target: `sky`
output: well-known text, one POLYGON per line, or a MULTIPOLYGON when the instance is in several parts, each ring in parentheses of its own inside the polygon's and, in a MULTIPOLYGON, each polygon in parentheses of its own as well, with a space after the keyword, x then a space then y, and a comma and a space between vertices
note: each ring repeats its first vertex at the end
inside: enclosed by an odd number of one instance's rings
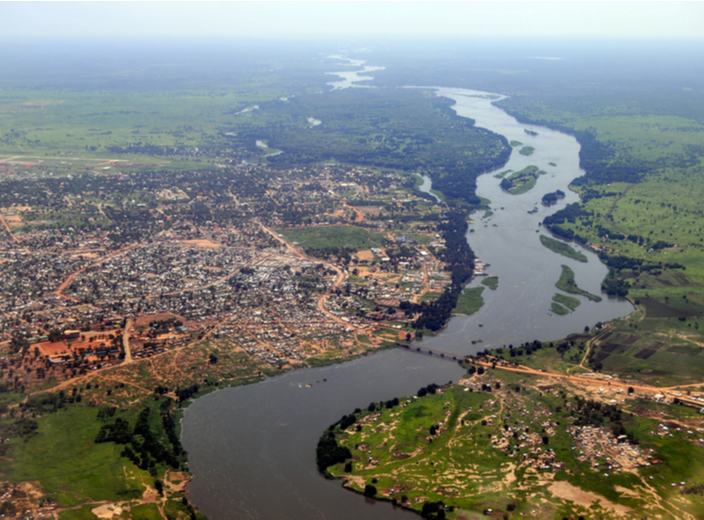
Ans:
POLYGON ((182 2, 0 2, 0 35, 7 37, 48 37, 58 36, 81 37, 146 37, 150 36, 278 38, 295 37, 373 36, 566 36, 594 38, 704 38, 704 2, 576 2, 566 1, 544 2, 182 2))

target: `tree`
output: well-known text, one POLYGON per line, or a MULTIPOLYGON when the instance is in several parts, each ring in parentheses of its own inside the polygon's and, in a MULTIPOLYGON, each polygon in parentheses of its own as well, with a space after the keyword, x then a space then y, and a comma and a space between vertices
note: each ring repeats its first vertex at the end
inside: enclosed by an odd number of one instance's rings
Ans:
POLYGON ((372 497, 376 496, 377 492, 377 488, 373 485, 368 483, 365 487, 364 491, 364 495, 370 497, 372 497))
POLYGON ((425 502, 421 511, 421 517, 430 520, 441 520, 446 518, 445 506, 442 501, 434 502, 429 502, 425 502))
POLYGON ((161 480, 157 479, 155 481, 155 488, 159 495, 159 496, 163 496, 163 484, 161 480))

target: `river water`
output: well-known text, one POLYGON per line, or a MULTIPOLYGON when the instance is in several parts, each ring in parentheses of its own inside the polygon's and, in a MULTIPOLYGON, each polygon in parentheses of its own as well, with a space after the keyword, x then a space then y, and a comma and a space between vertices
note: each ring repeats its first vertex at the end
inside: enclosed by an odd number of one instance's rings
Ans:
MULTIPOLYGON (((578 201, 578 196, 568 189, 569 182, 585 173, 579 166, 579 144, 574 137, 542 127, 522 124, 491 103, 500 96, 464 89, 438 88, 435 94, 455 100, 454 109, 458 115, 473 118, 478 126, 505 136, 510 141, 520 141, 523 145, 515 146, 507 164, 496 171, 481 175, 477 182, 477 194, 489 200, 493 215, 483 218, 484 212, 475 213, 467 238, 478 259, 489 266, 485 272, 499 277, 499 288, 494 291, 487 288, 483 291, 485 305, 472 316, 454 318, 441 334, 424 340, 425 346, 460 354, 538 339, 542 341, 556 340, 594 325, 630 314, 634 307, 622 298, 610 298, 601 293, 600 285, 609 270, 599 260, 596 254, 575 244, 570 245, 588 257, 587 264, 558 255, 542 245, 538 236, 548 233, 539 226, 542 220, 567 204, 578 201), (557 290, 554 285, 558 281, 563 263, 573 269, 578 287, 603 298, 599 303, 577 295, 581 303, 573 313, 563 316, 550 313, 551 301, 557 290), (500 188, 501 179, 494 177, 496 173, 508 170, 519 171, 532 164, 548 173, 539 176, 535 188, 521 195, 513 195, 500 188), (544 207, 541 203, 542 195, 562 189, 566 196, 554 206, 544 207), (534 147, 534 152, 528 156, 518 153, 524 145, 534 147), (525 130, 538 134, 529 136, 525 130)), ((476 278, 469 286, 480 286, 481 278, 476 278)))
MULTIPOLYGON (((327 481, 316 472, 315 445, 326 427, 358 407, 365 407, 370 403, 415 393, 422 385, 458 380, 463 372, 455 362, 399 350, 389 350, 334 366, 294 371, 255 385, 220 390, 193 402, 184 414, 182 441, 188 453, 193 480, 189 485, 189 499, 212 520, 229 519, 313 518, 332 519, 410 519, 418 516, 344 490, 338 481, 327 481)), ((583 174, 578 165, 579 145, 573 137, 540 127, 522 125, 494 106, 486 94, 469 90, 439 88, 436 93, 454 100, 458 115, 475 119, 477 125, 536 148, 531 156, 523 156, 515 148, 505 169, 519 170, 533 164, 549 173, 540 176, 534 189, 518 197, 502 191, 492 171, 479 178, 477 193, 491 200, 492 216, 475 215, 468 241, 480 260, 491 265, 486 271, 499 277, 498 290, 484 289, 485 305, 473 316, 453 318, 439 335, 422 340, 424 346, 460 354, 469 354, 488 348, 534 340, 555 340, 594 324, 629 314, 633 308, 627 301, 605 298, 599 304, 580 297, 581 305, 567 316, 554 316, 549 311, 562 264, 569 265, 575 272, 577 285, 594 294, 600 294, 599 286, 607 271, 593 253, 583 251, 590 258, 586 265, 555 254, 539 243, 541 219, 578 198, 566 188, 571 180, 583 174), (543 194, 561 189, 567 197, 556 206, 544 208, 540 203, 543 194), (539 135, 526 135, 526 128, 539 135)), ((431 188, 425 180, 423 190, 431 188)), ((470 286, 480 283, 479 277, 470 286)))
MULTIPOLYGON (((334 90, 339 90, 353 87, 356 88, 374 88, 368 85, 360 85, 356 83, 364 81, 369 81, 375 79, 371 76, 364 76, 359 74, 377 71, 386 69, 382 66, 364 66, 362 70, 351 71, 329 72, 326 74, 337 76, 342 80, 326 83, 334 90)), ((338 55, 333 55, 328 58, 348 61, 347 65, 356 66, 362 66, 367 60, 358 60, 346 58, 338 55)))

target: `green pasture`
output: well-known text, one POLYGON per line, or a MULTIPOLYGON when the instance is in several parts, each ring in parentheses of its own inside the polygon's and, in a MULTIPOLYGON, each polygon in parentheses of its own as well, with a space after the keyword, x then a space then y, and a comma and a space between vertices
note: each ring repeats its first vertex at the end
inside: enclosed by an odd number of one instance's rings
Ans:
POLYGON ((295 228, 276 230, 289 241, 297 243, 306 250, 315 250, 331 248, 345 248, 357 250, 363 250, 381 247, 384 242, 383 234, 352 226, 322 226, 316 227, 295 228))
POLYGON ((674 317, 648 318, 641 320, 621 320, 613 323, 612 331, 600 337, 592 349, 591 360, 592 366, 601 367, 602 372, 615 373, 658 386, 670 386, 680 384, 689 384, 701 381, 704 373, 704 350, 698 343, 700 336, 696 321, 690 320, 681 321, 674 317))
POLYGON ((679 482, 694 487, 704 476, 704 450, 697 441, 698 434, 679 431, 664 437, 652 434, 659 426, 659 421, 622 414, 624 428, 638 440, 640 449, 662 461, 656 466, 644 467, 633 473, 608 470, 606 456, 596 457, 602 469, 580 461, 567 427, 576 420, 569 408, 575 398, 558 385, 536 388, 532 377, 493 370, 482 376, 471 376, 474 387, 450 386, 433 395, 400 398, 398 407, 386 408, 385 403, 374 404, 374 411, 366 409, 356 416, 356 422, 345 430, 335 429, 338 442, 352 451, 351 474, 340 464, 329 468, 330 473, 341 479, 350 474, 356 478, 347 485, 361 492, 367 484, 375 485, 378 494, 419 511, 425 502, 441 500, 455 509, 448 518, 475 517, 490 508, 500 515, 513 503, 516 515, 526 515, 531 510, 545 518, 610 516, 605 510, 587 509, 552 496, 538 476, 546 471, 551 480, 567 480, 576 487, 638 511, 652 510, 651 497, 639 491, 645 482, 658 496, 659 514, 675 518, 679 508, 698 518, 704 511, 704 506, 695 495, 681 495, 679 482), (530 431, 546 436, 547 445, 539 443, 542 449, 552 449, 561 470, 516 468, 515 464, 532 455, 531 449, 508 435, 508 446, 499 450, 488 441, 491 436, 502 438, 501 431, 530 431), (545 420, 554 423, 554 433, 546 435, 545 420), (479 391, 487 383, 492 391, 479 391), (676 509, 669 502, 676 497, 676 509), (622 493, 624 487, 633 493, 622 493))
MULTIPOLYGON (((144 490, 139 478, 127 480, 123 472, 123 466, 128 465, 136 472, 141 471, 119 455, 123 448, 113 443, 96 444, 94 440, 101 426, 97 418, 98 408, 69 404, 66 409, 41 417, 37 432, 27 440, 15 439, 11 441, 10 456, 0 464, 6 480, 14 482, 39 481, 48 496, 58 501, 61 506, 68 507, 91 501, 118 501, 141 497, 144 490)), ((148 472, 141 472, 146 480, 151 481, 148 472)), ((137 414, 130 411, 130 420, 137 414)))

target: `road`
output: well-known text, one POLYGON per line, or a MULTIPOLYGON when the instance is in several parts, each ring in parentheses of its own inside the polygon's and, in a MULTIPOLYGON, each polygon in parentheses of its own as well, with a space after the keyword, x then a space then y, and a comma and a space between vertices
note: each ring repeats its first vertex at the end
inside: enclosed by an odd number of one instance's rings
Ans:
POLYGON ((355 221, 355 223, 359 223, 363 222, 364 218, 364 214, 357 208, 350 205, 345 201, 342 201, 342 204, 346 207, 354 212, 356 216, 355 221))
POLYGON ((132 329, 133 321, 130 317, 126 320, 125 327, 123 333, 123 345, 125 356, 124 360, 124 364, 130 363, 134 362, 131 353, 129 338, 131 329, 132 329))
POLYGON ((64 295, 63 292, 70 284, 74 280, 76 276, 90 268, 97 266, 109 260, 143 246, 143 242, 123 249, 104 257, 93 263, 70 274, 67 278, 57 289, 54 293, 64 299, 80 302, 78 299, 64 295))
MULTIPOLYGON (((0 211, 0 221, 5 228, 7 232, 10 236, 16 243, 21 244, 21 242, 12 232, 4 217, 0 211)), ((24 246, 22 246, 26 253, 30 254, 30 252, 28 248, 24 246)))

